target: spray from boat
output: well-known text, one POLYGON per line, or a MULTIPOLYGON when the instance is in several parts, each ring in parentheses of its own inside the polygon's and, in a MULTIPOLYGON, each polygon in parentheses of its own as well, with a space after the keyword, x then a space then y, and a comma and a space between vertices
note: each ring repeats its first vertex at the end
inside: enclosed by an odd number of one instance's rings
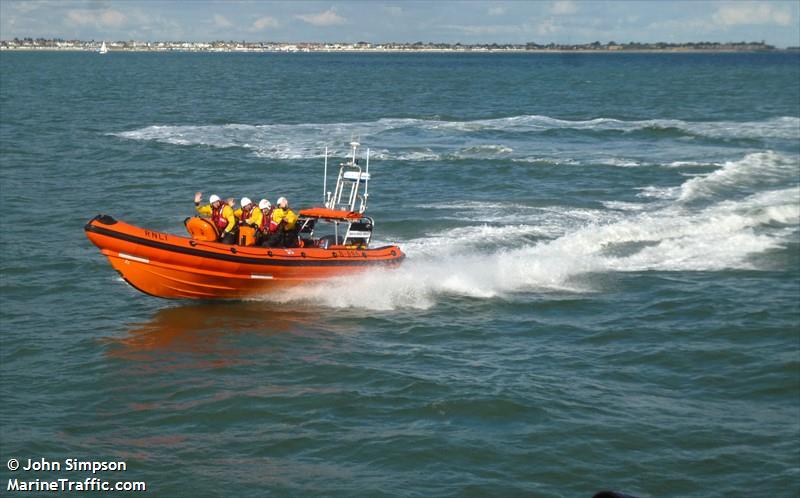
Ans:
MULTIPOLYGON (((495 211, 503 214, 492 224, 481 223, 429 233, 423 237, 401 241, 408 257, 403 266, 393 271, 372 271, 347 280, 340 279, 295 288, 279 295, 260 296, 262 300, 323 305, 336 308, 362 308, 380 310, 403 308, 425 309, 436 305, 442 298, 451 297, 512 299, 517 293, 582 293, 603 291, 603 274, 632 272, 759 270, 752 256, 786 248, 800 239, 800 186, 780 187, 793 179, 798 167, 797 161, 773 152, 749 154, 738 161, 730 161, 707 176, 690 178, 667 198, 654 203, 646 200, 635 209, 616 210, 602 209, 592 210, 556 207, 538 208, 498 202, 495 211)), ((471 203, 437 206, 468 220, 477 210, 487 208, 471 203)))

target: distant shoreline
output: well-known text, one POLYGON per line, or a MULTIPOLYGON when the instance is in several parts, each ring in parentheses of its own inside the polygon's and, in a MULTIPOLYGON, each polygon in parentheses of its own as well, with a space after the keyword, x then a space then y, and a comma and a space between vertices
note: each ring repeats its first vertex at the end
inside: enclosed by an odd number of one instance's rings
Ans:
MULTIPOLYGON (((281 42, 215 41, 207 42, 167 41, 145 42, 131 40, 102 42, 109 52, 188 52, 211 53, 421 53, 659 53, 747 53, 800 52, 800 47, 777 48, 763 42, 737 42, 637 43, 596 42, 580 44, 540 44, 532 42, 523 44, 499 43, 474 44, 421 42, 411 43, 375 43, 365 42, 349 43, 297 42, 293 43, 281 42)), ((101 41, 50 39, 16 38, 12 40, 0 40, 0 51, 98 51, 101 46, 101 41)))
MULTIPOLYGON (((800 48, 792 47, 781 49, 655 49, 598 50, 594 49, 495 49, 487 50, 465 49, 321 49, 299 50, 253 49, 208 49, 174 48, 157 49, 149 48, 109 48, 107 53, 274 53, 278 54, 295 53, 332 53, 397 54, 408 53, 457 54, 557 54, 579 53, 584 54, 623 54, 627 53, 650 54, 662 53, 667 54, 682 54, 739 53, 800 53, 800 48)), ((0 46, 0 52, 97 52, 98 48, 90 48, 26 47, 10 47, 0 46)))

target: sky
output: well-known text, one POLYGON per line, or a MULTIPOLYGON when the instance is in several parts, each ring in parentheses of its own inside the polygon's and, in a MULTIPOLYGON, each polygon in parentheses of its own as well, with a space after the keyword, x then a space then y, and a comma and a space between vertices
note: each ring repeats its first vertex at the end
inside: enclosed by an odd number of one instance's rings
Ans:
POLYGON ((229 0, 0 0, 0 39, 32 37, 90 40, 189 41, 236 40, 290 42, 430 42, 471 44, 480 43, 551 43, 632 42, 764 41, 777 47, 800 46, 800 0, 723 1, 685 0, 638 0, 604 1, 599 0, 431 1, 308 0, 290 1, 229 0))

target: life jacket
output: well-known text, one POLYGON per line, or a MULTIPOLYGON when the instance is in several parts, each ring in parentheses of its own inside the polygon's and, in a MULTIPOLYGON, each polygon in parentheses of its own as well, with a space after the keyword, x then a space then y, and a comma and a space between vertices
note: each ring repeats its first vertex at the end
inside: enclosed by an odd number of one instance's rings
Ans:
POLYGON ((228 221, 223 215, 224 209, 226 205, 223 204, 217 209, 212 206, 212 212, 211 217, 212 221, 222 233, 226 229, 228 225, 228 221))
POLYGON ((283 221, 285 215, 285 211, 281 208, 273 208, 270 217, 268 231, 269 233, 273 233, 277 232, 280 226, 283 221))
POLYGON ((246 222, 246 221, 250 216, 252 212, 253 208, 247 209, 243 207, 241 209, 241 213, 240 222, 246 222))
POLYGON ((272 218, 272 214, 273 208, 269 208, 269 210, 265 213, 262 209, 262 219, 258 229, 262 232, 266 233, 268 230, 271 223, 272 218))

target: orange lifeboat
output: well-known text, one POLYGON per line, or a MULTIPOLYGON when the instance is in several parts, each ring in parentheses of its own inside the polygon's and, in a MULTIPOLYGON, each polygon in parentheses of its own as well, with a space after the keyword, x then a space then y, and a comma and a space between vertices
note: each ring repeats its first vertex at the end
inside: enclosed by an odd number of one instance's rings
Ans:
MULTIPOLYGON (((190 238, 141 228, 115 219, 107 215, 98 215, 84 226, 86 235, 130 285, 144 293, 163 298, 221 299, 242 299, 262 294, 276 289, 344 275, 371 268, 397 266, 406 257, 397 245, 370 248, 374 220, 364 215, 368 198, 369 168, 369 150, 367 154, 366 170, 362 172, 356 157, 357 143, 353 142, 352 160, 341 164, 334 192, 328 192, 323 206, 300 211, 296 229, 297 247, 268 248, 253 245, 255 236, 240 234, 239 245, 231 245, 215 242, 218 234, 214 225, 200 218, 189 218, 185 222, 190 238)), ((327 183, 327 148, 325 158, 325 187, 327 183)))
POLYGON ((268 292, 282 286, 296 285, 364 270, 370 268, 398 265, 406 257, 397 245, 374 248, 360 248, 354 245, 332 244, 327 247, 276 248, 230 245, 193 239, 137 227, 115 219, 107 215, 98 215, 85 226, 87 236, 129 284, 144 293, 163 298, 227 299, 241 299, 268 292))

